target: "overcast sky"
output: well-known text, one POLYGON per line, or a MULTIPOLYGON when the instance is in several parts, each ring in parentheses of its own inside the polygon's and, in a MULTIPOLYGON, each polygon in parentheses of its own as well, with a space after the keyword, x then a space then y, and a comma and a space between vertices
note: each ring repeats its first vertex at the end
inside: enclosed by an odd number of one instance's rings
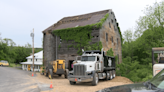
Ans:
POLYGON ((23 46, 28 43, 32 44, 32 39, 30 35, 34 27, 35 38, 34 39, 35 43, 34 46, 37 47, 42 47, 42 40, 43 36, 42 31, 51 25, 55 23, 63 17, 72 16, 89 13, 108 9, 112 9, 114 12, 117 20, 121 29, 122 35, 125 30, 126 30, 130 28, 134 28, 135 26, 135 22, 139 17, 144 15, 142 11, 146 6, 147 5, 154 5, 152 4, 156 2, 155 1, 159 2, 162 0, 0 0, 0 31, 1 35, 0 37, 5 38, 9 38, 13 40, 17 45, 23 46))

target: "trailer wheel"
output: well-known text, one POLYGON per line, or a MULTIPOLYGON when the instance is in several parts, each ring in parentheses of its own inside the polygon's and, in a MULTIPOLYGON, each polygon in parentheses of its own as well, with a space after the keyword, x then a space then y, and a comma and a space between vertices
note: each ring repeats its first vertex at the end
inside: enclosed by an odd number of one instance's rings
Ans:
POLYGON ((52 69, 49 69, 48 75, 49 79, 53 79, 53 74, 52 69))
POLYGON ((115 78, 116 74, 115 70, 113 70, 113 78, 115 78))
POLYGON ((68 69, 66 69, 65 72, 65 77, 67 80, 68 73, 68 69))
POLYGON ((112 80, 113 79, 113 75, 112 71, 109 71, 109 75, 110 75, 109 79, 112 80))
POLYGON ((92 86, 96 86, 97 85, 99 80, 98 73, 94 72, 96 73, 93 73, 93 77, 92 86))
POLYGON ((75 85, 77 83, 75 82, 70 81, 71 86, 72 85, 75 85))

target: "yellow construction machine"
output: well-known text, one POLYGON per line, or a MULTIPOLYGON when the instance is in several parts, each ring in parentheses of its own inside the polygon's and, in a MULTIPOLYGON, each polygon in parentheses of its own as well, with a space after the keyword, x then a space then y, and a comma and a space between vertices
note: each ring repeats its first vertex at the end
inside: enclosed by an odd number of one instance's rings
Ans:
POLYGON ((67 77, 68 71, 69 70, 65 68, 65 60, 62 60, 58 59, 54 61, 51 61, 48 66, 47 68, 46 66, 45 72, 47 77, 48 75, 49 79, 52 79, 54 74, 55 75, 61 76, 63 73, 66 79, 67 77))

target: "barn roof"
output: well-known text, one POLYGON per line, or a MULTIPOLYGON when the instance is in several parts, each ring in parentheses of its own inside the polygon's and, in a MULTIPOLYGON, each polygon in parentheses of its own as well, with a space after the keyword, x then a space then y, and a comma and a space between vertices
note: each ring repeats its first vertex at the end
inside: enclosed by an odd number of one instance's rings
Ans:
POLYGON ((103 17, 104 19, 104 15, 110 11, 113 11, 110 9, 106 10, 90 13, 81 15, 66 17, 63 18, 56 23, 52 25, 43 31, 43 33, 48 32, 46 31, 51 31, 59 29, 72 28, 78 26, 82 26, 98 23, 103 17))

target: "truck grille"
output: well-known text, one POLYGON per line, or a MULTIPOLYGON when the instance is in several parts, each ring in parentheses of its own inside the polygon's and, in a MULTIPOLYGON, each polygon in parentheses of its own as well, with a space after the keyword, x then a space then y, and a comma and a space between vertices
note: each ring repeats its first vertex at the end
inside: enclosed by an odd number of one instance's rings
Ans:
POLYGON ((85 74, 86 69, 85 65, 74 65, 73 67, 74 75, 78 76, 82 76, 80 75, 84 76, 85 74))

